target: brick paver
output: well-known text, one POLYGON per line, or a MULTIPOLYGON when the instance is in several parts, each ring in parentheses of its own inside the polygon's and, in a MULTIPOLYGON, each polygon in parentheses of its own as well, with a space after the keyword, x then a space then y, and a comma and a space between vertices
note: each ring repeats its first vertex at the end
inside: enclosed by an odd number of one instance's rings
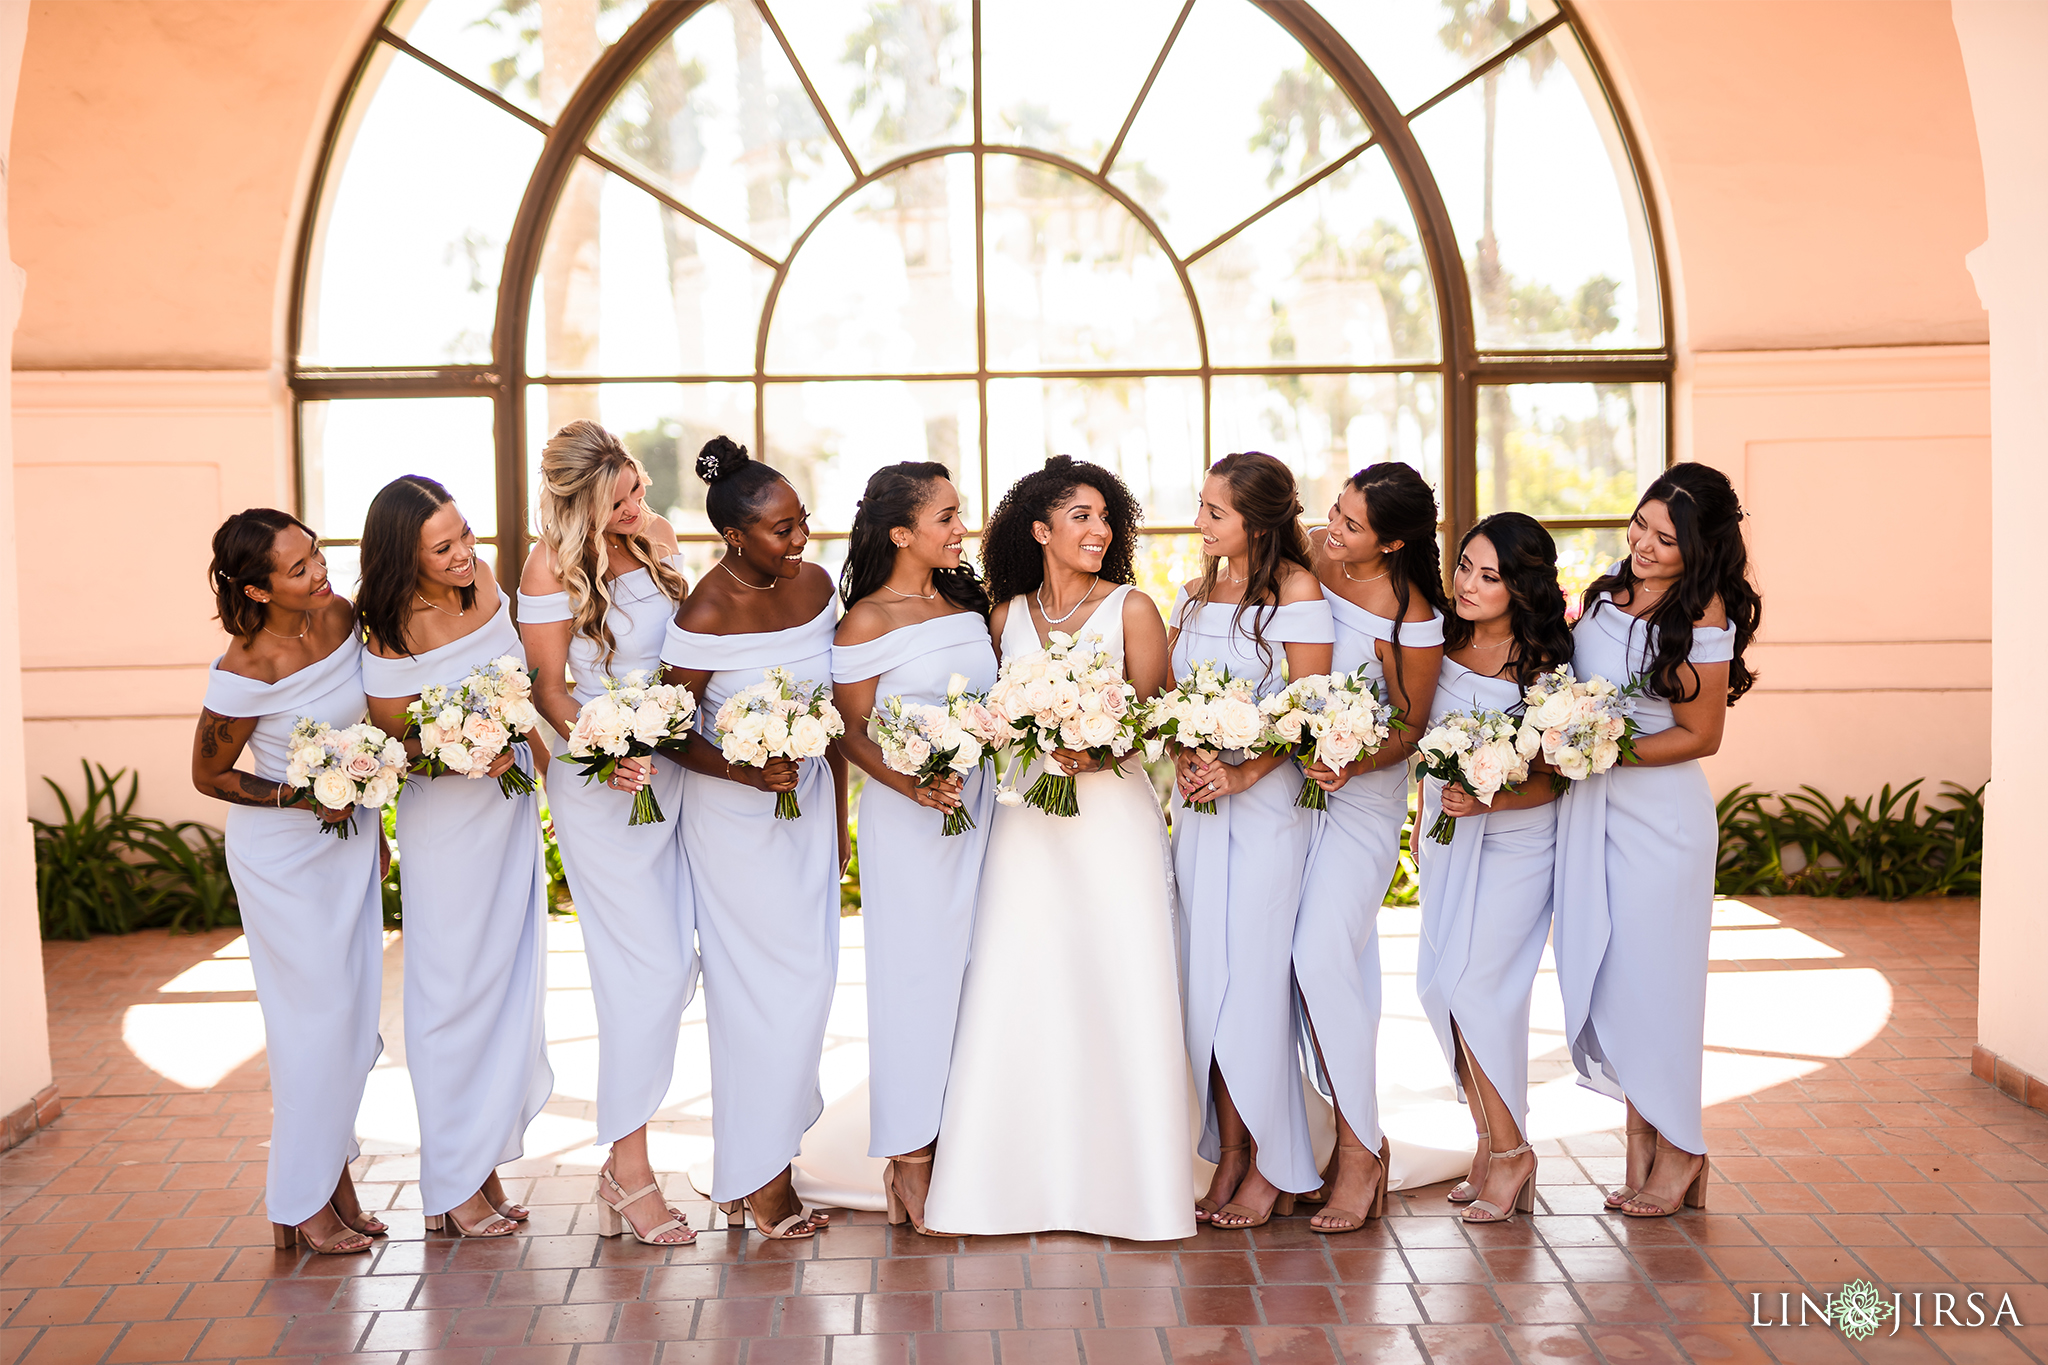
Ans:
MULTIPOLYGON (((585 1173, 534 1160, 511 1170, 511 1194, 534 1205, 532 1232, 493 1244, 423 1234, 410 1158, 365 1158, 357 1176, 364 1198, 393 1228, 371 1256, 326 1259, 271 1251, 261 1208, 268 1079, 260 1053, 198 1091, 145 1066, 123 1041, 124 1013, 234 937, 149 935, 45 946, 54 1043, 66 1115, 0 1162, 0 1365, 121 1365, 262 1358, 370 1365, 1205 1365, 1355 1362, 1477 1362, 2048 1361, 2048 1114, 2024 1108, 1972 1077, 1977 913, 1973 902, 1911 904, 1776 900, 1758 906, 1841 957, 1716 963, 1716 971, 1877 971, 1891 992, 1890 1018, 1879 1035, 1840 1058, 1722 1046, 1721 1055, 1801 1062, 1804 1073, 1710 1108, 1706 1122, 1717 1169, 1708 1211, 1656 1222, 1599 1213, 1600 1183, 1619 1178, 1621 1143, 1612 1132, 1541 1144, 1538 1215, 1501 1227, 1465 1227, 1435 1187, 1397 1193, 1387 1220, 1352 1236, 1321 1238, 1300 1218, 1168 1244, 1131 1244, 1080 1235, 929 1240, 858 1211, 812 1242, 779 1246, 721 1228, 687 1248, 659 1249, 596 1238, 585 1173), (1826 1326, 1755 1327, 1756 1293, 1768 1322, 1859 1277, 1904 1296, 1906 1325, 1857 1345, 1826 1326), (1934 1294, 2010 1296, 2023 1327, 1933 1325, 1934 1294)), ((715 1210, 675 1174, 669 1192, 699 1228, 719 1228, 715 1210)), ((245 999, 187 991, 178 1000, 245 999)))

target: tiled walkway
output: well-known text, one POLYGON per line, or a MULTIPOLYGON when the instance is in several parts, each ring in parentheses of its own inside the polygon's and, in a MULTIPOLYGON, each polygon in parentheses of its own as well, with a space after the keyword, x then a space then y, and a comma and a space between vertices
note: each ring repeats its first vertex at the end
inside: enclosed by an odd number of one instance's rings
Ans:
MULTIPOLYGON (((1974 905, 1761 901, 1733 950, 1717 945, 1708 1073, 1708 1132, 1717 1167, 1708 1212, 1641 1223, 1599 1213, 1600 1185, 1619 1177, 1619 1140, 1609 1132, 1543 1142, 1538 1216, 1498 1228, 1461 1226, 1437 1186, 1399 1194, 1384 1225, 1325 1239, 1296 1219, 1159 1246, 1056 1233, 1030 1238, 927 1240, 858 1212, 815 1241, 783 1246, 720 1230, 672 1252, 594 1237, 586 1163, 557 1155, 524 1164, 511 1192, 536 1207, 529 1232, 501 1242, 423 1236, 407 1157, 365 1156, 361 1190, 394 1228, 373 1256, 322 1258, 272 1252, 260 1205, 268 1116, 262 1056, 248 1052, 250 999, 218 957, 233 934, 46 945, 52 1025, 67 1113, 0 1164, 0 1365, 290 1358, 400 1365, 866 1365, 1408 1361, 1463 1362, 2048 1361, 2048 1113, 2026 1110, 1971 1076, 1977 927, 1974 905), (1907 1326, 1854 1347, 1830 1326, 1752 1327, 1755 1292, 1768 1322, 1859 1277, 1903 1295, 1907 1326), (2024 1326, 1911 1326, 1915 1291, 1931 1324, 1935 1294, 1975 1291, 1993 1313, 2005 1294, 2024 1326), (165 1046, 159 1011, 203 1004, 216 1013, 211 1046, 165 1046), (1799 970, 1800 979, 1725 975, 1799 970)), ((700 1229, 717 1218, 678 1173, 669 1188, 700 1229)))

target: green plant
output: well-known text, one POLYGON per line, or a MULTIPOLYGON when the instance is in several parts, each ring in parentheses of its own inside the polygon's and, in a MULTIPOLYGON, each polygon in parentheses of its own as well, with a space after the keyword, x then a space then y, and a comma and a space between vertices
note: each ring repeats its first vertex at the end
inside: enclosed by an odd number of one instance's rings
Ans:
POLYGON ((1720 841, 1715 890, 1724 895, 1792 894, 1896 900, 1920 896, 1979 895, 1984 825, 1984 786, 1973 790, 1948 782, 1945 791, 1923 805, 1920 778, 1895 790, 1888 784, 1874 798, 1833 800, 1809 785, 1788 794, 1756 793, 1743 784, 1717 802, 1720 841))
POLYGON ((402 894, 400 872, 400 857, 396 837, 396 801, 382 808, 380 816, 383 837, 389 852, 389 863, 381 882, 383 924, 386 929, 397 930, 402 928, 402 894))
POLYGON ((56 821, 32 820, 40 923, 44 938, 84 940, 94 933, 124 934, 143 928, 166 927, 187 933, 240 922, 238 905, 227 869, 220 831, 194 822, 170 822, 134 814, 140 777, 81 761, 86 793, 78 806, 53 779, 44 778, 56 797, 63 817, 56 821))
POLYGON ((1397 863, 1391 882, 1382 899, 1382 904, 1409 907, 1419 904, 1420 891, 1418 870, 1413 848, 1416 813, 1412 805, 1402 827, 1397 863))

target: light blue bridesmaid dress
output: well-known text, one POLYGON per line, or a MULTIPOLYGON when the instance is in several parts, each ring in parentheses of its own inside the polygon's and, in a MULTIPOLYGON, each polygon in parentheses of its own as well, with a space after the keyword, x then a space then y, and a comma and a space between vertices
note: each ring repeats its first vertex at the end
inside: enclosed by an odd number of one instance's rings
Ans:
MULTIPOLYGON (((598 1028, 597 1142, 606 1145, 642 1127, 660 1107, 672 1077, 681 1017, 695 992, 698 974, 694 905, 678 827, 683 799, 683 768, 658 754, 650 786, 666 822, 636 826, 629 825, 633 795, 585 778, 567 763, 549 768, 547 799, 586 951, 598 1028)), ((568 655, 573 698, 579 706, 603 694, 603 679, 648 669, 658 680, 667 625, 677 606, 643 567, 611 580, 612 605, 605 619, 616 644, 608 668, 596 640, 574 633, 568 655)), ((568 593, 517 596, 522 625, 573 620, 568 593)), ((564 755, 568 743, 551 724, 542 726, 553 754, 564 755)))
MULTIPOLYGON (((355 836, 343 841, 322 832, 318 814, 308 809, 271 809, 230 805, 226 819, 226 858, 241 910, 263 1020, 272 1096, 266 1203, 269 1220, 287 1226, 306 1221, 330 1201, 344 1165, 359 1154, 354 1129, 368 1074, 383 1049, 378 1027, 382 977, 381 900, 376 812, 355 812, 355 836)), ((366 718, 359 645, 352 636, 325 659, 269 684, 211 667, 203 705, 217 716, 258 720, 247 747, 258 776, 280 782, 286 774, 288 742, 296 721, 309 717, 341 729, 366 718)))
MULTIPOLYGON (((796 789, 801 818, 777 820, 775 794, 686 769, 681 800, 681 836, 694 896, 703 975, 713 1096, 713 1200, 733 1202, 765 1186, 789 1165, 824 1107, 818 1071, 838 966, 839 910, 836 803, 833 780, 826 759, 803 760, 796 789)), ((786 667, 798 683, 826 683, 837 611, 831 602, 810 623, 777 631, 708 636, 668 626, 661 656, 665 664, 712 673, 699 702, 697 743, 716 745, 714 718, 724 699, 761 681, 768 667, 786 667)))
MULTIPOLYGON (((961 797, 976 826, 955 836, 942 835, 943 815, 871 780, 862 787, 859 818, 868 990, 870 1073, 870 1157, 890 1157, 911 1152, 932 1141, 939 1131, 962 986, 973 935, 975 906, 995 805, 995 775, 984 766, 967 777, 961 797)), ((832 667, 835 684, 876 679, 876 704, 894 695, 919 704, 943 703, 951 674, 965 675, 970 690, 984 691, 996 681, 997 662, 985 617, 964 611, 903 627, 861 644, 833 647, 832 667)), ((864 724, 864 718, 847 715, 847 725, 864 724)))
MULTIPOLYGON (((1550 930, 1557 802, 1524 809, 1482 812, 1457 818, 1452 844, 1445 846, 1425 836, 1442 809, 1443 782, 1425 777, 1417 842, 1422 914, 1416 985, 1421 1004, 1453 1071, 1453 1086, 1463 1100, 1463 1085, 1457 1081, 1452 1019, 1483 1072, 1526 1133, 1530 1011, 1534 981, 1550 930)), ((1451 712, 1481 708, 1505 712, 1520 704, 1524 688, 1510 678, 1488 677, 1446 658, 1442 664, 1429 725, 1451 712)), ((1549 775, 1538 773, 1531 782, 1550 782, 1549 775)))
MULTIPOLYGON (((500 1164, 522 1157, 524 1131, 552 1093, 553 1075, 545 1051, 544 1000, 546 882, 535 793, 507 797, 496 780, 449 775, 431 778, 416 774, 397 802, 403 911, 405 1051, 421 1125, 421 1200, 427 1214, 443 1213, 473 1196, 500 1164)), ((387 659, 362 651, 363 688, 370 696, 387 699, 412 698, 430 684, 457 684, 472 668, 509 654, 524 664, 524 650, 511 621, 510 594, 504 594, 490 622, 466 636, 409 658, 387 659)), ((513 747, 521 771, 532 773, 531 757, 522 743, 513 747)))
MULTIPOLYGON (((1555 952, 1565 1009, 1565 1032, 1582 1085, 1628 1101, 1672 1144, 1692 1154, 1706 1151, 1701 1116, 1705 996, 1718 832, 1715 802, 1699 762, 1653 767, 1619 766, 1575 784, 1560 802, 1555 880, 1555 952)), ((1581 680, 1599 675, 1621 685, 1648 669, 1656 651, 1656 631, 1619 608, 1604 594, 1575 626, 1574 672, 1581 680)), ((1735 628, 1696 628, 1688 660, 1697 665, 1728 662, 1733 656, 1735 628)), ((1637 700, 1635 718, 1640 735, 1656 734, 1675 724, 1670 702, 1646 695, 1637 700)))
MULTIPOLYGON (((1332 1095, 1360 1142, 1377 1152, 1381 1139, 1376 1092, 1376 1048, 1382 998, 1377 915, 1398 863, 1401 829, 1407 813, 1408 769, 1405 761, 1353 778, 1329 796, 1326 816, 1314 822, 1293 941, 1293 966, 1308 1018, 1314 1023, 1324 1065, 1316 1068, 1314 1047, 1305 1045, 1305 1059, 1321 1090, 1332 1095)), ((1374 646, 1379 641, 1396 642, 1396 623, 1355 605, 1327 588, 1323 590, 1334 620, 1333 675, 1362 668, 1386 695, 1385 671, 1374 646)), ((1434 612, 1430 620, 1399 623, 1399 647, 1434 648, 1443 645, 1443 618, 1434 612)), ((1412 738, 1419 737, 1415 718, 1405 718, 1412 738)))
MULTIPOLYGON (((1258 1169, 1282 1191, 1305 1192, 1320 1187, 1301 1088, 1291 956, 1296 916, 1315 815, 1295 804, 1303 777, 1298 766, 1284 762, 1243 793, 1216 799, 1214 815, 1190 812, 1175 789, 1172 837, 1187 998, 1186 1034, 1203 1126, 1197 1152, 1212 1163, 1220 1158, 1220 1142, 1210 1087, 1210 1061, 1216 1061, 1257 1146, 1258 1169)), ((1334 619, 1326 599, 1248 610, 1234 626, 1235 603, 1192 607, 1183 588, 1167 620, 1177 630, 1172 659, 1176 679, 1204 660, 1256 681, 1261 697, 1284 687, 1285 643, 1332 644, 1334 619), (1262 657, 1249 632, 1256 616, 1270 655, 1262 657)))

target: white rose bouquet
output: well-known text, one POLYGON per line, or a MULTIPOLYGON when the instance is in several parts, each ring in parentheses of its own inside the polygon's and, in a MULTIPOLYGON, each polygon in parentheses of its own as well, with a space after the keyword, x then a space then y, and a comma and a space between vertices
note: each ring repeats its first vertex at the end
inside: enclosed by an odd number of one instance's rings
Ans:
MULTIPOLYGON (((845 733, 842 718, 828 698, 825 684, 810 681, 796 682, 788 670, 778 667, 765 670, 764 681, 736 692, 720 706, 713 722, 725 761, 739 766, 764 767, 774 758, 806 759, 824 756, 831 740, 845 733)), ((775 813, 777 819, 797 819, 801 814, 794 791, 778 792, 775 813)))
POLYGON ((1601 676, 1578 682, 1568 665, 1560 665, 1526 689, 1518 746, 1523 753, 1532 755, 1540 750, 1543 759, 1557 771, 1560 791, 1565 783, 1605 772, 1623 758, 1633 759, 1636 724, 1633 718, 1637 682, 1622 689, 1601 676))
MULTIPOLYGON (((651 758, 662 744, 687 744, 697 702, 688 688, 659 682, 649 670, 633 670, 620 679, 608 676, 602 680, 605 691, 582 706, 569 734, 565 757, 577 764, 587 783, 612 779, 622 758, 651 758)), ((650 785, 635 791, 628 825, 633 826, 666 821, 650 785)))
MULTIPOLYGON (((1527 779, 1533 749, 1525 753, 1518 745, 1519 725, 1514 719, 1498 711, 1476 709, 1469 712, 1450 712, 1418 742, 1422 773, 1448 783, 1455 783, 1471 793, 1482 805, 1491 806, 1494 795, 1501 790, 1515 791, 1515 785, 1527 779)), ((1429 838, 1440 844, 1449 844, 1454 836, 1456 817, 1441 812, 1429 831, 1429 838)))
MULTIPOLYGON (((1206 761, 1227 750, 1245 751, 1256 748, 1267 729, 1253 683, 1205 661, 1196 664, 1188 677, 1154 699, 1147 710, 1148 758, 1157 759, 1167 739, 1195 752, 1206 761)), ((1211 815, 1217 810, 1213 801, 1186 804, 1186 810, 1211 815)))
MULTIPOLYGON (((417 729, 422 751, 417 766, 431 777, 453 772, 474 780, 485 776, 492 763, 519 737, 533 730, 541 720, 531 700, 531 677, 514 656, 506 655, 474 669, 456 686, 431 685, 407 709, 407 718, 417 729)), ((515 765, 498 777, 502 793, 507 797, 534 792, 534 781, 515 765)))
MULTIPOLYGON (((406 780, 407 759, 403 744, 367 722, 337 730, 326 722, 301 717, 295 724, 288 742, 285 784, 297 790, 308 790, 317 803, 334 811, 357 807, 379 810, 394 801, 406 780)), ((322 831, 346 840, 354 831, 353 814, 344 820, 320 822, 322 831)))
MULTIPOLYGON (((1376 753, 1397 724, 1391 704, 1381 699, 1376 684, 1360 671, 1342 674, 1309 676, 1295 681, 1258 704, 1267 728, 1259 747, 1266 752, 1285 753, 1304 765, 1319 763, 1338 770, 1366 753, 1376 753)), ((1305 778, 1295 805, 1316 810, 1327 810, 1327 792, 1312 779, 1305 778)))
MULTIPOLYGON (((1136 690, 1095 631, 1077 637, 1055 630, 1044 649, 1023 653, 1004 663, 987 706, 1006 724, 1015 752, 1012 773, 1058 748, 1080 751, 1120 773, 1120 760, 1138 746, 1142 732, 1142 708, 1137 704, 1136 690)), ((1070 817, 1078 813, 1076 777, 1046 769, 1020 799, 1013 786, 997 796, 1004 805, 1029 804, 1053 816, 1070 817)))
MULTIPOLYGON (((987 695, 967 690, 968 678, 956 673, 949 678, 947 700, 943 705, 909 703, 899 696, 888 697, 870 719, 870 733, 882 751, 885 763, 892 771, 915 778, 919 786, 928 786, 950 774, 967 774, 993 761, 995 752, 1010 736, 1010 727, 987 706, 987 695)), ((941 835, 952 837, 976 826, 964 804, 946 811, 941 835)))

